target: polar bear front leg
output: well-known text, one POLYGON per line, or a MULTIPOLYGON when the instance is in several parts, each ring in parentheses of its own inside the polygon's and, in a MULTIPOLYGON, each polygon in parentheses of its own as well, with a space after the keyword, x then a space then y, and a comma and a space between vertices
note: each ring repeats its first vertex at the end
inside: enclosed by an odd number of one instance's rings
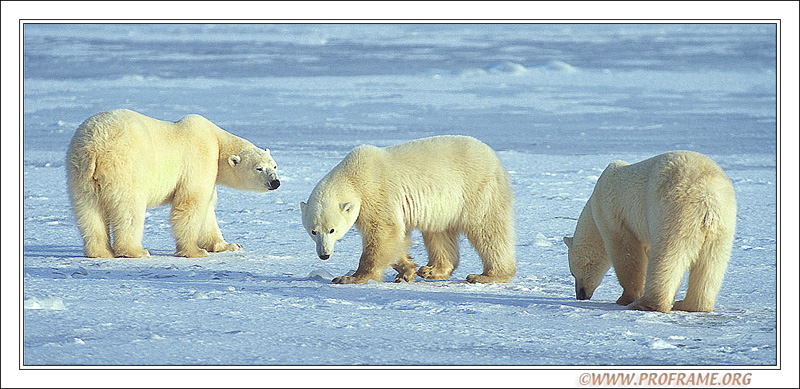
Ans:
POLYGON ((607 254, 613 265, 619 283, 623 289, 623 293, 615 303, 626 306, 642 296, 645 284, 647 264, 648 260, 646 250, 646 246, 639 241, 630 231, 623 231, 615 236, 608 237, 605 245, 607 254))
POLYGON ((342 276, 334 278, 331 282, 340 284, 357 283, 365 283, 370 280, 381 281, 384 272, 391 265, 399 262, 401 256, 406 256, 406 250, 404 248, 404 232, 396 225, 381 224, 373 227, 373 231, 366 231, 363 235, 363 251, 360 259, 358 268, 352 276, 342 276))
POLYGON ((200 232, 198 243, 199 247, 209 252, 236 251, 242 250, 242 245, 235 243, 229 243, 224 240, 215 215, 215 206, 217 198, 216 188, 213 193, 211 201, 207 209, 200 232))
POLYGON ((376 250, 365 248, 359 261, 359 266, 355 273, 351 276, 346 275, 334 278, 331 283, 340 284, 363 283, 370 281, 368 280, 382 281, 382 277, 383 271, 389 266, 386 263, 382 264, 376 260, 376 255, 371 253, 377 252, 376 250))

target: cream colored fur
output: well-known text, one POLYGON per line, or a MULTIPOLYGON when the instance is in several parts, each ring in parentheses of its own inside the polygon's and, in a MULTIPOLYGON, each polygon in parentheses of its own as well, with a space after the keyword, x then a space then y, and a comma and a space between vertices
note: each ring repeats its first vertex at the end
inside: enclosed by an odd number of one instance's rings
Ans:
POLYGON ((633 309, 669 312, 673 309, 688 311, 713 311, 730 255, 736 222, 736 206, 734 190, 729 178, 715 162, 700 153, 674 150, 632 165, 618 160, 611 163, 600 176, 592 194, 579 217, 574 237, 563 239, 568 246, 569 267, 576 280, 576 294, 579 299, 589 299, 611 265, 613 266, 624 292, 617 303, 633 309), (684 300, 672 304, 684 274, 689 269, 687 293, 684 300))
POLYGON ((362 283, 371 279, 380 281, 385 270, 390 266, 399 272, 395 281, 412 281, 416 266, 407 254, 412 229, 421 231, 428 254, 428 263, 415 273, 424 278, 447 279, 459 263, 458 235, 465 234, 483 261, 483 273, 468 275, 467 282, 508 282, 516 271, 514 252, 513 198, 508 175, 492 149, 474 138, 462 136, 441 136, 421 139, 389 147, 360 146, 352 151, 317 184, 306 203, 301 203, 304 225, 317 247, 317 254, 325 260, 332 254, 334 245, 354 224, 362 236, 363 251, 355 275, 334 278, 334 283, 362 283))
POLYGON ((199 115, 189 115, 176 122, 160 121, 129 110, 115 110, 96 114, 80 125, 70 143, 66 163, 70 199, 84 242, 84 252, 87 257, 141 257, 150 255, 141 244, 146 209, 168 203, 172 205, 171 220, 177 245, 176 255, 191 257, 205 256, 210 251, 241 250, 241 245, 225 242, 215 218, 214 207, 217 197, 215 185, 220 184, 243 190, 266 191, 279 186, 275 163, 268 150, 259 149, 247 141, 223 130, 199 115))

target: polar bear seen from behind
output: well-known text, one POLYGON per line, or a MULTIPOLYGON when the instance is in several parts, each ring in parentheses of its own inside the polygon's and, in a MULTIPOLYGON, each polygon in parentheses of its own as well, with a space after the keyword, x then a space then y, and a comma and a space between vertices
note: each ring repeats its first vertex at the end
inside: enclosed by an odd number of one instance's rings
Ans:
POLYGON ((407 254, 412 230, 420 229, 428 254, 428 263, 416 272, 420 277, 431 279, 447 279, 459 264, 459 235, 464 233, 483 261, 483 273, 468 275, 467 282, 508 282, 516 271, 514 252, 513 197, 507 173, 492 149, 474 138, 463 136, 440 136, 421 139, 385 148, 365 145, 353 150, 317 184, 306 203, 301 203, 303 225, 315 243, 318 256, 325 261, 333 252, 334 245, 354 224, 362 236, 363 249, 358 268, 353 275, 334 278, 333 283, 364 283, 371 279, 380 281, 385 270, 390 266, 399 272, 395 281, 412 281, 416 266, 407 254))
POLYGON ((617 302, 632 309, 669 312, 673 309, 687 311, 712 311, 720 289, 731 251, 736 221, 736 203, 732 183, 720 167, 706 156, 690 151, 673 151, 633 164, 617 161, 611 163, 602 173, 578 220, 574 236, 563 238, 568 247, 569 268, 575 278, 576 298, 589 299, 612 264, 624 292, 617 302), (684 300, 672 303, 687 268, 689 272, 687 292, 684 300))
POLYGON ((160 121, 129 110, 113 110, 94 115, 81 124, 74 134, 68 149, 66 164, 70 199, 84 243, 84 252, 87 257, 141 257, 150 255, 141 245, 146 209, 168 203, 172 205, 170 218, 177 247, 176 255, 190 257, 206 256, 208 252, 240 250, 242 245, 225 242, 215 218, 214 206, 217 199, 216 184, 244 190, 265 191, 276 189, 280 184, 275 163, 268 150, 258 148, 248 141, 231 134, 199 115, 189 115, 176 122, 160 121))

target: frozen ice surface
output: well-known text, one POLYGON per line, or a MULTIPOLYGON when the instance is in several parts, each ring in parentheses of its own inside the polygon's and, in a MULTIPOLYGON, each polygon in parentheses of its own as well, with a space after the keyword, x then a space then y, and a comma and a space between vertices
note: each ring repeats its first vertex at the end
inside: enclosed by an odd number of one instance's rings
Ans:
MULTIPOLYGON (((132 25, 24 25, 23 241, 24 321, 24 365, 698 365, 727 366, 777 364, 776 31, 770 24, 546 25, 132 25), (470 134, 493 147, 510 173, 515 194, 518 274, 509 284, 470 285, 465 275, 481 271, 480 260, 465 240, 461 245, 461 265, 449 280, 394 284, 391 270, 383 283, 335 286, 325 281, 356 268, 362 242, 356 231, 349 232, 323 269, 301 224, 299 206, 322 176, 354 147, 365 142, 381 146, 438 134, 470 134), (272 150, 282 176, 281 189, 265 195, 220 188, 217 212, 225 239, 244 245, 244 251, 221 253, 198 259, 175 258, 166 206, 148 211, 143 244, 154 257, 139 259, 85 259, 66 191, 64 155, 74 129, 92 113, 126 107, 160 119, 176 120, 189 113, 201 113, 224 128, 272 150), (613 303, 622 291, 610 271, 591 301, 576 301, 561 236, 572 235, 577 217, 603 168, 615 158, 635 162, 672 149, 688 149, 711 155, 729 175, 737 193, 738 223, 732 256, 715 313, 660 313, 629 311, 613 303)), ((426 264, 426 252, 417 232, 410 253, 418 264, 426 264)))

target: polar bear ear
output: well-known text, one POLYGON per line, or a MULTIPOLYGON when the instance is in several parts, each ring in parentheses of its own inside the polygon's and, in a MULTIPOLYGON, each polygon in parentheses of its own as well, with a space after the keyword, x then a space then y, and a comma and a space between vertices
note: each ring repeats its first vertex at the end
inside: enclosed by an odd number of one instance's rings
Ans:
POLYGON ((241 162, 241 157, 237 155, 230 155, 228 159, 229 165, 233 167, 235 166, 241 162))
POLYGON ((301 201, 300 204, 300 205, 301 212, 304 216, 306 212, 307 205, 306 203, 301 201))
POLYGON ((355 208, 353 203, 351 202, 341 203, 341 208, 342 212, 347 213, 349 213, 353 211, 354 209, 355 208))
POLYGON ((566 244, 568 248, 572 248, 573 241, 573 237, 564 237, 563 240, 565 244, 566 244))

